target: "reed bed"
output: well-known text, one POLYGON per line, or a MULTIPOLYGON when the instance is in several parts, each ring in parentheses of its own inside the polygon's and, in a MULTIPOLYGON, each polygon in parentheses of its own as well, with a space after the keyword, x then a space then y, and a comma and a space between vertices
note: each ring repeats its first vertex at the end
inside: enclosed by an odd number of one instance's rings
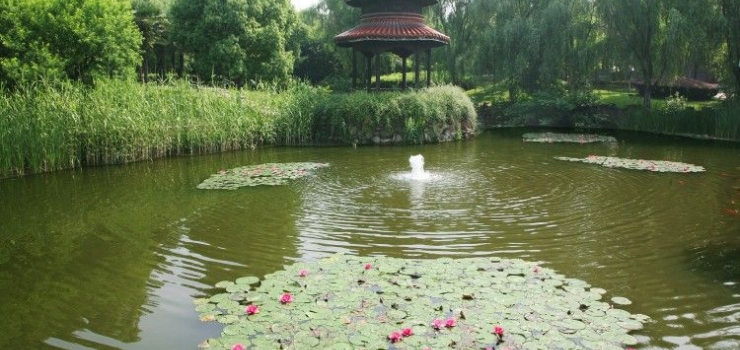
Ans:
POLYGON ((681 135, 692 135, 698 137, 736 141, 740 141, 740 106, 731 102, 728 102, 722 105, 714 107, 706 107, 698 110, 690 109, 673 112, 668 112, 660 110, 638 112, 624 116, 617 121, 619 128, 629 130, 681 135))
POLYGON ((273 122, 278 112, 272 100, 276 99, 274 93, 204 88, 194 88, 183 81, 167 85, 141 85, 134 82, 102 81, 94 89, 68 85, 61 87, 35 86, 4 95, 0 99, 0 176, 5 177, 81 166, 124 163, 176 155, 209 153, 252 148, 260 144, 272 142, 275 134, 273 122))
POLYGON ((0 95, 0 178, 76 167, 133 162, 171 156, 200 154, 247 149, 265 144, 280 145, 308 145, 325 142, 351 144, 361 137, 369 138, 377 130, 387 128, 405 129, 410 143, 421 141, 421 135, 440 131, 444 123, 459 125, 463 119, 474 127, 477 118, 472 103, 460 88, 438 87, 407 93, 362 93, 340 94, 298 83, 284 91, 253 91, 195 86, 181 80, 162 84, 139 84, 135 82, 112 80, 97 82, 94 88, 73 85, 53 86, 38 84, 0 95))

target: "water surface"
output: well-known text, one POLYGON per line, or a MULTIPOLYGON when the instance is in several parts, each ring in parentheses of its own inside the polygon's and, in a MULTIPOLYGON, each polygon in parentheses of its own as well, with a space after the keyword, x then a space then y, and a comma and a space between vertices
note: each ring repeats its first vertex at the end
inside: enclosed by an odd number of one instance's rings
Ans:
POLYGON ((651 316, 654 321, 638 334, 645 348, 690 348, 727 349, 740 348, 740 217, 733 211, 740 209, 740 147, 732 144, 628 133, 605 133, 619 139, 618 144, 537 144, 521 142, 522 129, 489 132, 469 142, 409 147, 323 148, 278 148, 86 169, 0 180, 0 348, 99 349, 195 349, 204 339, 219 335, 219 325, 200 322, 192 307, 193 298, 213 293, 209 285, 247 275, 265 275, 295 261, 314 260, 333 253, 417 258, 495 256, 534 261, 634 301, 626 310, 651 316), (194 186, 218 170, 263 162, 326 161, 333 165, 287 186, 246 188, 235 191, 200 191, 194 186), (584 157, 590 154, 686 162, 704 166, 709 171, 699 174, 663 174, 615 169, 555 160, 555 156, 584 157), (409 156, 423 153, 429 178, 423 181, 409 180, 409 156))

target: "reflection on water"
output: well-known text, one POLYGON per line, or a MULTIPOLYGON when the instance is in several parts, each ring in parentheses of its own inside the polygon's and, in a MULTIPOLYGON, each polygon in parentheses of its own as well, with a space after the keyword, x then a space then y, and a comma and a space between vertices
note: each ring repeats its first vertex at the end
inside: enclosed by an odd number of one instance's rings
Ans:
POLYGON ((212 284, 246 275, 264 275, 294 261, 315 259, 335 253, 423 258, 485 256, 515 257, 535 261, 633 300, 629 312, 647 314, 655 320, 639 333, 650 348, 740 348, 740 218, 729 214, 740 202, 740 163, 735 145, 629 134, 614 135, 621 141, 614 145, 522 144, 520 129, 486 134, 470 142, 412 147, 366 148, 267 149, 240 153, 178 159, 0 180, 0 291, 1 295, 0 348, 132 349, 194 348, 204 339, 220 334, 220 325, 198 321, 191 299, 213 293, 212 284), (288 186, 251 188, 227 192, 195 190, 196 185, 217 170, 261 162, 328 161, 332 166, 288 186), (707 174, 657 174, 554 161, 553 156, 584 157, 589 154, 680 161, 706 166, 707 174), (409 179, 409 153, 425 155, 426 179, 409 179))

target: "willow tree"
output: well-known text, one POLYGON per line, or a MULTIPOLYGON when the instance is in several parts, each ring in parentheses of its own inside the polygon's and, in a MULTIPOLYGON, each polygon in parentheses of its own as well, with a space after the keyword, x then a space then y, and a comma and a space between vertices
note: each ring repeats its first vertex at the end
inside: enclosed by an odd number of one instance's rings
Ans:
POLYGON ((289 79, 295 62, 295 53, 299 48, 293 36, 298 22, 296 13, 288 0, 178 0, 171 6, 172 37, 175 43, 186 54, 190 72, 200 79, 214 83, 227 83, 242 86, 250 82, 282 83, 289 79))
POLYGON ((727 70, 730 74, 732 84, 734 88, 735 96, 740 92, 740 0, 720 0, 720 8, 723 20, 722 31, 724 37, 726 48, 726 64, 727 70))
POLYGON ((562 82, 567 82, 568 89, 582 89, 588 87, 589 77, 596 67, 597 49, 602 42, 593 2, 588 0, 556 0, 488 1, 480 0, 475 13, 479 21, 475 27, 484 29, 479 31, 481 49, 479 53, 480 61, 490 74, 505 82, 508 87, 510 100, 515 101, 521 93, 529 93, 563 86, 562 82))
POLYGON ((479 15, 485 16, 485 14, 478 11, 482 9, 480 0, 441 0, 437 6, 431 7, 431 21, 453 40, 443 50, 439 50, 441 57, 436 61, 441 61, 449 81, 455 84, 460 84, 472 72, 472 68, 475 64, 478 37, 475 32, 478 27, 479 15))
POLYGON ((691 25, 695 22, 692 11, 687 10, 686 3, 668 0, 633 0, 613 1, 601 0, 598 4, 609 38, 615 46, 630 54, 624 58, 629 60, 638 68, 644 82, 643 99, 643 107, 651 108, 652 89, 663 80, 672 78, 686 68, 693 43, 698 40, 699 28, 691 25))

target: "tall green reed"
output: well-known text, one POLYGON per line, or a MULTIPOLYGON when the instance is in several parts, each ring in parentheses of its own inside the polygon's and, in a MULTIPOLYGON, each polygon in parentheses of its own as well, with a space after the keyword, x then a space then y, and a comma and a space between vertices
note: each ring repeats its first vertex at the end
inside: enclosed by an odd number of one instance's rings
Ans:
POLYGON ((402 133, 408 143, 427 142, 430 135, 436 135, 452 125, 458 136, 463 122, 475 127, 476 117, 471 100, 457 87, 438 87, 412 92, 364 93, 335 93, 298 83, 282 91, 271 90, 255 91, 204 87, 177 80, 156 84, 139 84, 133 81, 99 80, 93 88, 69 84, 55 85, 36 84, 0 95, 0 177, 19 175, 30 172, 41 172, 74 167, 132 162, 171 156, 220 152, 253 148, 262 144, 289 145, 308 145, 327 142, 348 144, 367 142, 374 136, 386 138, 402 133))
POLYGON ((123 163, 175 155, 208 153, 252 148, 259 144, 273 141, 274 135, 273 121, 278 113, 266 100, 277 99, 273 93, 194 87, 185 82, 179 81, 164 85, 143 85, 132 82, 111 80, 98 82, 94 88, 69 85, 51 87, 42 85, 32 86, 0 96, 0 173, 2 177, 88 165, 123 163))

